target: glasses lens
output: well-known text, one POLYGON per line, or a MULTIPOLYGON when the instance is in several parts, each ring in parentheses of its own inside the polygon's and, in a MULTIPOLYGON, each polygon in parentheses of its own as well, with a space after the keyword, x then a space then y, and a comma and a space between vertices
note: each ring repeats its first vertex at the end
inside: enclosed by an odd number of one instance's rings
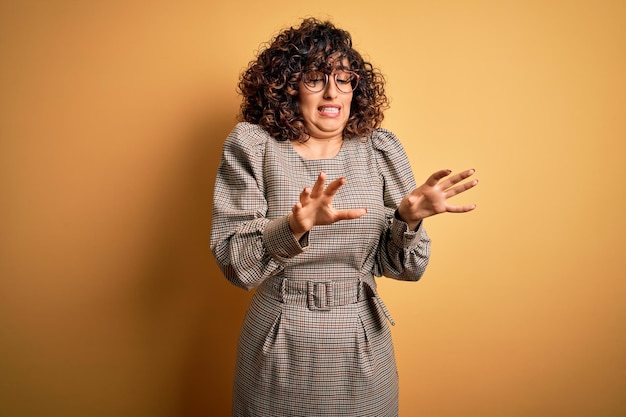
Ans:
POLYGON ((347 93, 352 92, 356 87, 358 83, 358 77, 356 73, 349 71, 340 71, 335 74, 335 79, 337 87, 341 92, 347 93))
MULTIPOLYGON (((332 76, 339 91, 346 93, 352 92, 357 86, 359 81, 359 77, 355 72, 343 70, 333 73, 332 76)), ((315 70, 304 72, 302 76, 302 81, 306 88, 312 92, 320 92, 325 88, 329 76, 323 72, 315 70)))
POLYGON ((308 71, 303 74, 302 80, 304 84, 309 90, 313 92, 317 92, 321 91, 325 87, 326 81, 326 75, 319 71, 308 71))

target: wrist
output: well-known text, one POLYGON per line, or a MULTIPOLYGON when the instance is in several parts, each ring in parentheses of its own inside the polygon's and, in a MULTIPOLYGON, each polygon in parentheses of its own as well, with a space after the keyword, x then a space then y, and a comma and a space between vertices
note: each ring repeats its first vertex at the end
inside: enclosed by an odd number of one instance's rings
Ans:
POLYGON ((288 213, 288 224, 291 231, 296 239, 297 240, 298 240, 308 231, 300 231, 297 226, 297 225, 293 219, 292 213, 288 213))
POLYGON ((419 221, 407 222, 405 222, 409 231, 417 231, 422 221, 422 219, 417 220, 419 221))
POLYGON ((400 210, 396 210, 396 214, 395 215, 396 219, 403 222, 407 224, 407 229, 410 231, 416 231, 421 223, 423 219, 420 218, 408 220, 408 221, 403 218, 400 212, 400 210))

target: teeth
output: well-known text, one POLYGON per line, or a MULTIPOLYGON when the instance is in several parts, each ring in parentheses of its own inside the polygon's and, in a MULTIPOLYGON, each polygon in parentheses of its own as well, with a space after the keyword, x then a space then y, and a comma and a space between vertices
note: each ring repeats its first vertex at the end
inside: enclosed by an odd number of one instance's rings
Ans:
POLYGON ((338 113, 339 111, 339 109, 335 107, 323 107, 319 109, 321 112, 330 113, 338 113))

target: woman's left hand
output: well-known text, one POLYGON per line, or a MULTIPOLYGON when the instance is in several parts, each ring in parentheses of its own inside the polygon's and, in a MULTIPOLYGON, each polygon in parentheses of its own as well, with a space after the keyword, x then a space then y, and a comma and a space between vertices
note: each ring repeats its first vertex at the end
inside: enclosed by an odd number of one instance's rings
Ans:
POLYGON ((471 169, 459 173, 449 177, 451 170, 441 170, 434 173, 428 178, 426 182, 404 197, 401 202, 398 208, 398 213, 402 220, 408 224, 410 230, 415 230, 421 220, 427 217, 446 212, 457 213, 463 213, 471 211, 475 209, 476 205, 468 205, 458 206, 450 205, 447 200, 452 197, 468 190, 472 188, 478 184, 478 179, 460 184, 459 183, 474 174, 475 170, 471 169))

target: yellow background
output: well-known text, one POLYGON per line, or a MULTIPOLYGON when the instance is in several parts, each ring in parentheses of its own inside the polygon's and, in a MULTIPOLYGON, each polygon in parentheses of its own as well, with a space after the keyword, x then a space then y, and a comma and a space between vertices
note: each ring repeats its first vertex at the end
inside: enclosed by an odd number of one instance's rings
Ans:
POLYGON ((430 218, 426 224, 433 241, 431 265, 420 284, 381 281, 381 292, 397 323, 393 330, 401 382, 401 417, 626 416, 626 269, 624 265, 626 144, 626 3, 622 1, 383 1, 295 2, 229 1, 0 1, 0 415, 10 417, 156 417, 228 415, 236 339, 250 294, 231 286, 222 278, 209 252, 211 194, 222 143, 235 122, 239 101, 235 88, 239 74, 265 40, 308 15, 330 19, 353 34, 356 47, 386 74, 392 105, 383 124, 401 137, 420 182, 438 168, 476 168, 480 187, 455 201, 479 204, 475 213, 430 218))

